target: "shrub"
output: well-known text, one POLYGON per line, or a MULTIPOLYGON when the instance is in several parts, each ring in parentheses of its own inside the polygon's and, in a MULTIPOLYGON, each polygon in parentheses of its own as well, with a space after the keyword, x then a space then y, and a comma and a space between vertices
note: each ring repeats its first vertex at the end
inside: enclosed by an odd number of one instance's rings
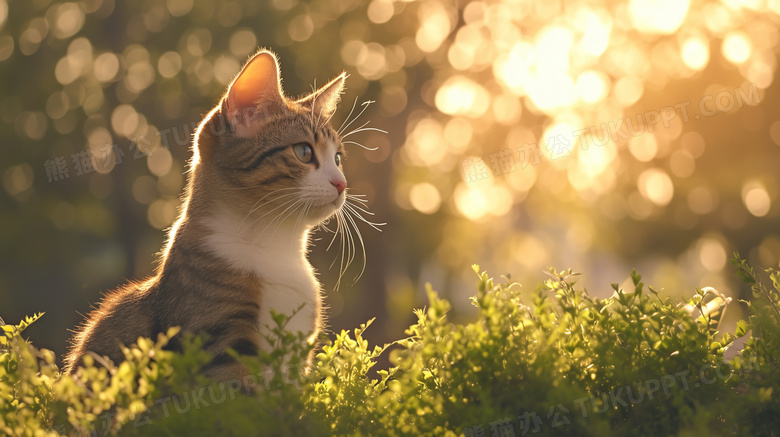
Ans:
POLYGON ((464 435, 468 436, 575 435, 776 435, 780 419, 780 403, 774 390, 780 388, 780 270, 768 269, 769 287, 741 258, 732 260, 741 278, 752 286, 753 300, 746 302, 750 319, 738 323, 735 333, 721 333, 717 327, 728 299, 709 288, 698 290, 686 302, 676 302, 644 284, 639 274, 632 272, 633 290, 623 290, 615 283, 613 297, 598 300, 576 286, 575 273, 549 270, 550 278, 533 292, 526 292, 516 283, 498 283, 474 266, 479 282, 476 296, 471 299, 479 313, 474 323, 454 324, 447 319, 450 304, 428 287, 429 306, 416 312, 417 322, 407 330, 408 337, 383 347, 369 345, 362 335, 370 322, 351 332, 343 331, 323 347, 310 370, 303 367, 310 350, 303 337, 284 331, 286 316, 276 314, 273 340, 278 347, 255 357, 239 357, 253 373, 242 381, 209 382, 197 372, 211 358, 201 350, 201 339, 184 336, 182 354, 164 350, 175 329, 153 340, 143 338, 125 350, 126 361, 118 365, 90 356, 75 376, 60 376, 52 352, 37 349, 18 335, 34 318, 7 330, 0 362, 0 428, 8 435, 272 435, 464 435), (394 367, 369 376, 379 354, 389 353, 394 367), (741 353, 727 361, 722 357, 736 338, 748 336, 741 353))

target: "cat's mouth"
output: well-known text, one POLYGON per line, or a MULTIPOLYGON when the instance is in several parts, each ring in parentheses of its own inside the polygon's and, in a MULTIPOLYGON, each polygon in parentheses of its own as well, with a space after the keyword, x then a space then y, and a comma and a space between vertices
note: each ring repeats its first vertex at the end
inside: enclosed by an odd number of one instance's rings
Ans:
POLYGON ((342 192, 333 197, 331 195, 321 196, 318 202, 316 202, 320 207, 325 208, 340 208, 345 201, 346 195, 342 192))
POLYGON ((339 194, 336 199, 322 206, 324 207, 328 207, 334 210, 334 211, 340 209, 344 203, 345 201, 345 196, 339 194))
POLYGON ((318 205, 312 208, 313 215, 319 216, 324 215, 329 216, 341 208, 345 202, 345 195, 339 194, 334 200, 324 201, 318 205))

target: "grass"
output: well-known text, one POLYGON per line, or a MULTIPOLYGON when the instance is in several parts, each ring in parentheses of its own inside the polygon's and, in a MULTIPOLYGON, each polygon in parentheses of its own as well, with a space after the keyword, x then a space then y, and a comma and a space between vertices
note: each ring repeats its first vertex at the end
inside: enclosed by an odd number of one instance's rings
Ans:
POLYGON ((780 424, 780 271, 769 268, 763 276, 736 256, 732 262, 740 278, 751 287, 753 298, 746 303, 750 317, 738 323, 735 332, 721 332, 718 325, 727 300, 712 289, 696 290, 684 302, 662 297, 634 271, 632 290, 623 290, 616 284, 611 298, 596 299, 576 286, 576 274, 549 270, 549 279, 530 293, 515 283, 497 283, 475 265, 477 289, 471 300, 479 315, 472 323, 454 324, 447 319, 450 304, 429 287, 427 307, 415 311, 417 321, 395 345, 372 346, 361 336, 370 322, 350 332, 343 331, 319 350, 310 370, 303 365, 310 350, 303 337, 284 331, 285 315, 275 315, 274 350, 241 359, 252 372, 246 379, 230 381, 208 381, 198 370, 212 358, 202 351, 200 339, 172 330, 156 339, 142 339, 125 350, 126 361, 116 365, 89 356, 75 376, 61 376, 51 351, 36 348, 21 336, 22 330, 38 316, 5 328, 0 359, 0 429, 7 435, 301 435, 418 435, 469 436, 577 435, 590 436, 647 435, 777 435, 780 424), (729 361, 723 355, 737 337, 746 337, 742 351, 729 361), (166 352, 165 345, 173 335, 182 335, 183 353, 166 352), (369 373, 379 355, 390 353, 391 368, 369 373))

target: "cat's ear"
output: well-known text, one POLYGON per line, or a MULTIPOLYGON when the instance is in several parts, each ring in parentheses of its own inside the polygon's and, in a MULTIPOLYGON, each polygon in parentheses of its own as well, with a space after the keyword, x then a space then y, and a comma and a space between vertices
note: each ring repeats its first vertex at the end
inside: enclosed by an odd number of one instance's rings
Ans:
POLYGON ((309 95, 295 102, 300 105, 311 110, 315 116, 327 119, 332 115, 336 108, 343 90, 347 76, 345 71, 330 82, 309 95))
POLYGON ((224 100, 224 106, 229 124, 233 127, 235 134, 240 137, 249 137, 257 134, 258 130, 271 113, 285 109, 285 100, 281 86, 279 67, 276 56, 271 51, 263 50, 250 59, 229 87, 224 100))

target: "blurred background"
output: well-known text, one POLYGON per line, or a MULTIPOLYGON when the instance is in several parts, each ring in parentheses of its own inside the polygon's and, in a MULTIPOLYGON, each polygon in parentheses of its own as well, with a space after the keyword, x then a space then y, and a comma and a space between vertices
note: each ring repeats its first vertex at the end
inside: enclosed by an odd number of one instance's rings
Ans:
MULTIPOLYGON (((475 293, 474 262, 495 276, 509 275, 530 290, 545 279, 546 265, 582 272, 580 283, 599 297, 612 294, 608 283, 626 280, 633 266, 667 295, 691 294, 696 287, 712 286, 732 297, 747 297, 727 262, 735 250, 760 267, 775 265, 780 257, 780 101, 777 76, 780 0, 509 1, 273 0, 267 2, 199 0, 80 1, 0 0, 0 314, 9 324, 40 310, 47 314, 27 331, 36 344, 63 354, 69 332, 105 290, 153 273, 155 257, 177 212, 193 127, 216 102, 249 55, 264 46, 279 53, 286 93, 300 96, 345 70, 350 76, 334 125, 342 124, 354 102, 374 101, 358 120, 389 132, 360 132, 351 137, 376 151, 350 146, 344 169, 353 193, 367 194, 374 221, 386 222, 381 233, 363 225, 367 261, 364 275, 355 283, 362 261, 359 256, 336 292, 337 266, 328 270, 339 251, 324 251, 331 235, 319 231, 312 259, 326 289, 332 329, 353 328, 372 317, 378 319, 366 335, 376 343, 402 338, 415 308, 425 304, 424 283, 429 282, 454 302, 453 317, 466 321, 472 314, 467 297, 475 293)), ((725 317, 730 324, 742 312, 735 300, 725 317)))

